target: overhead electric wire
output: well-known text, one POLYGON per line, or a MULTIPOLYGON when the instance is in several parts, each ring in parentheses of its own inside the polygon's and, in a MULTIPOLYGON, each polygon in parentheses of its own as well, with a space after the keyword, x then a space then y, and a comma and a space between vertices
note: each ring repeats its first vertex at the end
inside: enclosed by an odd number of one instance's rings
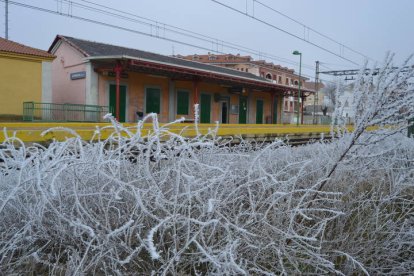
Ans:
POLYGON ((320 62, 326 65, 332 66, 345 67, 350 67, 354 68, 355 67, 351 65, 339 64, 334 63, 320 62))
POLYGON ((319 35, 337 44, 345 49, 346 49, 367 59, 373 60, 375 60, 360 52, 355 50, 348 46, 332 38, 301 22, 277 10, 257 0, 253 0, 253 2, 257 3, 266 8, 290 20, 319 35))
POLYGON ((319 64, 321 65, 319 66, 325 68, 329 70, 334 70, 320 62, 319 64))
MULTIPOLYGON (((48 9, 40 7, 30 5, 14 1, 9 0, 9 4, 18 6, 35 10, 43 12, 57 15, 71 18, 95 24, 113 28, 129 32, 147 36, 155 38, 161 39, 179 44, 192 47, 197 48, 204 50, 210 51, 211 49, 185 42, 173 39, 162 37, 158 35, 154 35, 150 34, 140 31, 107 23, 100 21, 79 16, 71 15, 48 9)), ((0 0, 1 2, 5 2, 5 0, 0 0)))
MULTIPOLYGON (((9 1, 9 4, 35 10, 42 12, 48 13, 71 18, 82 21, 104 26, 121 30, 137 34, 151 37, 164 40, 175 43, 191 47, 209 51, 211 50, 217 53, 224 54, 224 52, 217 51, 206 47, 190 43, 174 39, 161 36, 158 34, 154 35, 154 34, 141 31, 112 24, 88 18, 79 16, 73 15, 73 12, 69 13, 64 13, 62 7, 59 12, 52 10, 15 1, 9 1)), ((65 0, 61 0, 60 3, 64 2, 71 3, 71 5, 84 5, 71 1, 65 0)), ((109 14, 112 12, 102 11, 98 11, 102 13, 109 14)), ((143 22, 147 25, 153 26, 153 24, 143 22)), ((122 15, 113 14, 113 16, 120 16, 122 15)), ((299 64, 293 61, 294 65, 298 65, 299 64)), ((5 2, 5 0, 0 0, 1 2, 5 2)), ((314 67, 308 66, 308 67, 312 69, 314 67)), ((91 7, 86 6, 87 9, 91 7)), ((242 49, 236 48, 240 51, 242 49)), ((264 56, 263 53, 259 52, 264 56)), ((150 19, 146 19, 150 21, 150 19)))
MULTIPOLYGON (((26 4, 14 1, 9 1, 9 5, 10 4, 39 11, 57 15, 71 18, 87 22, 117 29, 134 33, 142 35, 149 36, 154 38, 161 39, 176 43, 187 46, 204 50, 212 50, 207 48, 197 45, 177 40, 167 38, 159 36, 124 27, 107 23, 100 21, 71 14, 67 14, 62 12, 52 10, 26 4)), ((61 2, 70 2, 75 5, 83 5, 73 1, 61 0, 61 2)), ((308 78, 313 79, 313 76, 302 73, 301 75, 308 78)), ((111 13, 111 12, 102 11, 106 14, 111 13)), ((154 21, 150 19, 142 18, 149 21, 154 21)), ((322 81, 329 82, 334 83, 334 82, 326 80, 322 81)), ((1 2, 5 2, 5 0, 0 0, 1 2)), ((148 25, 153 25, 149 23, 145 23, 148 25)), ((217 52, 223 54, 225 52, 217 52)), ((84 2, 90 2, 89 0, 84 2)), ((118 16, 115 13, 114 16, 118 16)), ((298 66, 298 63, 294 64, 298 66)))
POLYGON ((331 54, 356 65, 360 65, 359 64, 350 59, 349 59, 338 54, 324 47, 312 42, 305 39, 284 29, 266 21, 244 12, 233 7, 216 0, 211 0, 211 1, 224 7, 240 14, 251 18, 263 24, 275 29, 295 38, 303 41, 311 45, 331 54))
MULTIPOLYGON (((84 0, 80 1, 96 6, 101 8, 100 9, 89 6, 75 2, 76 1, 63 0, 64 2, 76 5, 76 6, 96 12, 112 16, 133 22, 146 25, 152 27, 158 28, 162 28, 170 32, 184 36, 200 40, 204 42, 212 43, 214 45, 220 46, 250 54, 260 57, 268 58, 272 60, 287 63, 293 65, 298 65, 298 62, 289 59, 283 58, 267 53, 259 51, 240 45, 212 37, 208 36, 192 31, 157 21, 144 17, 140 16, 124 11, 90 1, 84 0), (143 19, 141 20, 133 19, 131 16, 135 18, 143 19), (142 20, 148 21, 153 23, 143 22, 142 20), (107 9, 109 10, 102 10, 107 9)), ((313 70, 313 66, 305 64, 301 64, 306 68, 313 70)), ((212 48, 210 50, 217 53, 224 53, 212 48)))

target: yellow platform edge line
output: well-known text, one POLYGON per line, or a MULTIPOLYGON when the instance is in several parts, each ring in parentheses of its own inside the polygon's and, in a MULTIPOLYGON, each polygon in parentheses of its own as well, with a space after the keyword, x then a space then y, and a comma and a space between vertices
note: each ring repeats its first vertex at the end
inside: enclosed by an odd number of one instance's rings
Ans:
MULTIPOLYGON (((85 141, 90 141, 93 137, 97 140, 97 136, 95 132, 96 127, 110 127, 100 131, 100 139, 106 139, 114 132, 109 123, 1 123, 0 141, 4 141, 5 137, 3 129, 6 128, 7 136, 10 137, 15 136, 24 142, 41 142, 50 141, 54 139, 62 141, 74 135, 66 131, 52 131, 42 137, 41 133, 45 130, 55 127, 61 127, 73 130, 85 141)), ((286 125, 277 125, 265 124, 267 125, 247 124, 243 125, 237 124, 228 124, 224 125, 220 125, 217 134, 219 136, 248 137, 278 137, 299 135, 304 137, 309 136, 313 137, 322 133, 330 133, 330 126, 300 125, 302 126, 286 125)), ((195 124, 180 124, 169 125, 168 129, 171 133, 180 134, 185 137, 192 137, 196 136, 195 124)), ((199 124, 199 130, 201 134, 207 134, 210 129, 215 129, 216 124, 199 124)), ((153 131, 153 124, 145 124, 142 133, 143 137, 147 136, 148 131, 153 131)), ((122 124, 126 127, 133 133, 135 133, 137 124, 122 124)), ((161 127, 166 124, 160 124, 161 127)), ((350 130, 353 128, 347 128, 350 130)))

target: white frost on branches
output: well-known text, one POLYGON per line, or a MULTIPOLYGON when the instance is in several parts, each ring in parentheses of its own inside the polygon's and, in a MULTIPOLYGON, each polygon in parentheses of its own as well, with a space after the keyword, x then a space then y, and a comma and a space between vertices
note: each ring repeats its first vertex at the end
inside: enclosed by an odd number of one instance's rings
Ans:
MULTIPOLYGON (((107 115, 112 122, 113 134, 106 140, 99 139, 103 129, 96 129, 97 142, 85 143, 72 130, 54 129, 67 132, 70 138, 63 142, 54 141, 46 147, 41 145, 26 146, 15 135, 8 137, 0 146, 0 270, 5 274, 23 274, 30 270, 40 274, 175 275, 220 275, 377 274, 403 275, 414 271, 414 141, 402 133, 413 116, 413 91, 409 82, 413 71, 391 71, 391 61, 387 58, 385 67, 376 78, 363 74, 355 91, 358 114, 354 131, 341 131, 342 135, 330 142, 324 140, 301 147, 291 147, 279 141, 267 144, 243 141, 237 146, 216 136, 216 128, 204 135, 197 131, 197 138, 186 138, 170 132, 167 126, 159 126, 156 114, 150 114, 130 130, 107 115), (153 128, 147 136, 143 137, 143 122, 153 121, 153 128)), ((198 129, 198 117, 194 128, 198 129)))

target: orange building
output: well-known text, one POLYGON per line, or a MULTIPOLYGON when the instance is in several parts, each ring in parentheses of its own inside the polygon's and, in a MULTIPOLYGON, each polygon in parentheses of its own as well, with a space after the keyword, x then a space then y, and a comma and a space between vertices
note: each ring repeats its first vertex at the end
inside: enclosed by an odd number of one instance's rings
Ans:
MULTIPOLYGON (((189 121, 194 120, 193 104, 200 104, 200 123, 211 123, 217 121, 221 123, 280 123, 283 96, 287 93, 297 93, 297 89, 256 76, 249 73, 212 65, 157 54, 129 48, 95 42, 64 36, 57 36, 48 51, 57 56, 53 64, 53 98, 55 103, 72 103, 104 106, 108 105, 112 107, 117 118, 122 122, 130 122, 137 121, 141 116, 151 112, 157 113, 161 122, 168 122, 180 117, 185 117, 189 121)), ((305 90, 305 95, 313 91, 305 90)))
MULTIPOLYGON (((279 84, 283 84, 289 86, 295 85, 297 86, 299 82, 299 75, 295 74, 293 69, 291 69, 270 63, 263 60, 259 60, 255 61, 251 56, 245 56, 229 54, 222 54, 218 55, 209 53, 206 55, 186 55, 188 56, 177 55, 178 58, 220 66, 244 72, 247 72, 260 77, 265 78, 279 84)), ((308 79, 304 77, 301 77, 302 84, 308 79)))
MULTIPOLYGON (((307 78, 301 77, 293 72, 295 70, 261 60, 256 61, 250 56, 245 56, 229 54, 213 54, 209 53, 206 55, 186 55, 188 56, 177 55, 177 57, 185 59, 224 67, 243 72, 247 72, 256 76, 263 78, 280 85, 291 88, 298 88, 299 80, 301 80, 302 88, 306 83, 307 78)), ((283 122, 292 122, 296 118, 298 100, 288 89, 286 95, 283 100, 283 122)))

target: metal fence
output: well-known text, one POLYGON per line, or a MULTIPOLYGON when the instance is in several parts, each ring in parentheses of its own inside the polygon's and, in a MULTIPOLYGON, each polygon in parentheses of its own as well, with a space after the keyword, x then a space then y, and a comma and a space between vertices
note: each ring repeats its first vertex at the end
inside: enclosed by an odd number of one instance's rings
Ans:
POLYGON ((409 126, 407 131, 408 137, 414 137, 414 119, 412 119, 408 121, 408 124, 409 126))
POLYGON ((23 121, 45 121, 54 122, 58 121, 65 122, 98 122, 103 121, 103 116, 108 113, 112 113, 112 109, 108 106, 89 105, 73 104, 63 104, 45 103, 27 102, 23 102, 23 121))
MULTIPOLYGON (((314 124, 321 125, 330 125, 332 120, 331 121, 331 116, 316 115, 315 118, 311 115, 304 115, 303 118, 303 124, 306 125, 310 125, 314 124)), ((297 120, 297 114, 295 113, 284 113, 282 119, 282 123, 285 124, 296 124, 297 120)))

